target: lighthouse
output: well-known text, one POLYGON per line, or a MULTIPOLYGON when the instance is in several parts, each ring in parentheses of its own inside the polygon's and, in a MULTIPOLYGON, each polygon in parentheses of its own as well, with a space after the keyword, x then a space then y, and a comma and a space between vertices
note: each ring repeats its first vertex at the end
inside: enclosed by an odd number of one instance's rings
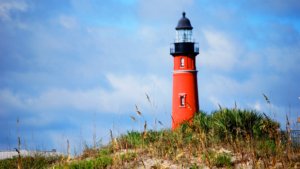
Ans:
POLYGON ((187 121, 191 121, 195 113, 199 111, 198 93, 197 84, 196 56, 199 54, 199 48, 198 43, 195 43, 192 34, 192 30, 193 28, 189 19, 185 16, 185 12, 183 12, 182 17, 178 22, 176 29, 176 35, 175 42, 171 44, 170 53, 173 57, 174 64, 173 71, 173 82, 172 105, 172 129, 176 129, 180 124, 187 121))

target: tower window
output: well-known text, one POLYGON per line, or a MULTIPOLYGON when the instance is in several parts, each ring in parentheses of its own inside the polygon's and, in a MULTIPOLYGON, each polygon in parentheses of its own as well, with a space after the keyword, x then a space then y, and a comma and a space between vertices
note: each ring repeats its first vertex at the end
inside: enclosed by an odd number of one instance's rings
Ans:
POLYGON ((180 67, 184 67, 184 58, 181 58, 180 61, 180 67))
POLYGON ((186 103, 186 95, 184 94, 180 94, 179 97, 180 107, 185 107, 186 103))

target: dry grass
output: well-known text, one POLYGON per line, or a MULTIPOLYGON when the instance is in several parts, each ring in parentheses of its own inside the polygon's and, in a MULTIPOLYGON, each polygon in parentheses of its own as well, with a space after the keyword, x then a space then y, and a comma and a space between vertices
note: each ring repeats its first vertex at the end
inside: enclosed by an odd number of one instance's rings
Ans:
MULTIPOLYGON (((142 117, 144 123, 142 132, 134 131, 130 131, 118 137, 114 137, 112 131, 110 131, 111 142, 108 145, 100 147, 90 146, 86 146, 82 154, 74 159, 64 158, 51 159, 49 164, 45 158, 39 167, 44 168, 105 168, 295 168, 300 167, 300 148, 292 146, 290 132, 289 121, 287 117, 286 132, 281 131, 279 123, 269 118, 266 114, 257 112, 252 110, 241 110, 236 107, 232 109, 222 108, 210 114, 202 112, 197 113, 191 122, 183 124, 175 130, 164 129, 159 131, 149 129, 141 111, 136 107, 136 112, 138 117, 142 117)), ((20 156, 14 162, 7 160, 11 163, 0 161, 0 169, 2 165, 13 164, 19 168, 24 168, 37 165, 34 163, 26 164, 25 159, 20 156)), ((129 117, 135 122, 140 119, 133 116, 129 117)), ((268 104, 270 104, 269 98, 263 94, 268 104)), ((150 97, 146 99, 151 103, 150 97)), ((37 164, 41 161, 37 159, 37 164)))
MULTIPOLYGON (((295 168, 299 167, 300 155, 299 147, 295 147, 291 146, 288 132, 284 132, 280 131, 279 124, 265 115, 252 110, 228 109, 222 108, 209 115, 203 112, 197 113, 194 118, 192 123, 186 123, 182 125, 174 131, 168 129, 157 131, 147 129, 147 122, 145 122, 142 132, 134 131, 129 131, 125 134, 115 138, 111 130, 111 142, 107 145, 103 147, 86 146, 81 156, 75 158, 69 161, 63 158, 52 159, 48 164, 47 159, 38 158, 37 163, 29 163, 22 157, 23 168, 30 165, 35 166, 39 163, 45 168, 128 168, 231 168, 295 168)), ((12 161, 9 162, 0 161, 0 165, 14 164, 12 161)), ((15 163, 17 168, 20 159, 16 158, 15 163)), ((142 115, 141 111, 138 115, 142 115)))
MULTIPOLYGON (((175 168, 293 168, 297 167, 300 157, 299 150, 290 146, 288 134, 280 131, 279 124, 265 115, 252 110, 228 109, 223 108, 208 115, 202 112, 198 113, 194 118, 192 123, 186 123, 181 125, 177 130, 173 131, 167 129, 158 131, 148 130, 146 121, 143 132, 131 131, 117 138, 111 137, 112 141, 105 147, 98 149, 86 149, 81 157, 81 161, 74 161, 65 166, 70 167, 76 164, 83 166, 84 161, 95 168, 166 168, 170 167, 175 168), (98 160, 102 158, 101 164, 98 160), (105 155, 102 154, 105 150, 105 155)), ((137 115, 142 115, 141 112, 137 115)))

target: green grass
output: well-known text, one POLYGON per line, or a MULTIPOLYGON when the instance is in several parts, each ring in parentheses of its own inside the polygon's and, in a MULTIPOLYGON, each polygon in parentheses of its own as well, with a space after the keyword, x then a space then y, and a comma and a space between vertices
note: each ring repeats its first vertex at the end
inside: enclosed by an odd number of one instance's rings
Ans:
MULTIPOLYGON (((280 130, 278 122, 272 120, 264 114, 252 110, 230 109, 223 108, 210 114, 204 112, 200 112, 196 114, 192 122, 183 124, 175 130, 166 129, 158 131, 150 130, 144 130, 143 132, 133 131, 128 131, 127 133, 116 138, 105 147, 97 148, 86 147, 81 156, 69 162, 59 159, 44 159, 41 157, 35 157, 32 161, 22 158, 23 166, 29 168, 48 168, 52 166, 57 169, 63 169, 68 168, 75 169, 80 168, 84 169, 95 168, 135 168, 138 164, 140 167, 142 157, 161 159, 168 160, 180 166, 194 168, 201 168, 205 165, 211 168, 215 167, 220 168, 232 168, 239 163, 244 163, 250 160, 256 165, 261 164, 257 161, 262 161, 265 168, 274 167, 274 164, 281 163, 284 168, 290 168, 295 166, 295 158, 291 160, 287 157, 288 153, 286 150, 286 137, 280 130), (236 161, 232 160, 237 153, 241 158, 236 161), (191 159, 196 159, 201 161, 193 161, 191 166, 191 159), (225 152, 220 149, 224 149, 230 153, 225 152)), ((15 157, 14 159, 0 160, 0 168, 16 168, 17 160, 15 157)))
POLYGON ((66 169, 64 168, 71 169, 103 169, 108 167, 112 165, 113 163, 113 159, 111 156, 111 152, 109 149, 105 148, 101 149, 96 151, 98 151, 98 155, 97 156, 90 159, 91 158, 87 158, 82 160, 74 161, 70 163, 63 163, 59 164, 54 167, 56 169, 66 169))
POLYGON ((266 161, 272 159, 279 161, 286 157, 278 154, 284 154, 283 143, 284 143, 282 135, 280 133, 279 123, 272 120, 265 114, 252 110, 231 109, 223 108, 210 114, 200 112, 195 115, 193 122, 189 122, 182 125, 174 131, 168 130, 155 131, 149 130, 146 136, 139 132, 135 131, 131 131, 117 139, 122 149, 130 148, 147 150, 148 153, 159 158, 167 158, 178 163, 188 160, 180 155, 184 152, 186 156, 192 156, 197 157, 201 156, 206 165, 211 167, 215 166, 219 167, 224 166, 228 167, 232 166, 231 157, 227 154, 219 154, 214 151, 219 148, 224 147, 235 153, 244 154, 248 154, 247 158, 256 161, 260 159, 266 161))
POLYGON ((137 153, 131 152, 127 153, 125 153, 120 156, 122 157, 120 157, 122 162, 129 162, 136 159, 137 157, 137 153))
MULTIPOLYGON (((62 156, 58 156, 46 157, 38 154, 32 157, 22 157, 21 162, 21 167, 24 169, 37 169, 46 168, 56 163, 61 161, 63 158, 62 156)), ((0 167, 1 169, 17 168, 18 160, 17 156, 13 158, 9 159, 0 160, 0 167)))
POLYGON ((231 156, 225 153, 220 154, 216 155, 216 156, 213 161, 213 165, 217 167, 230 167, 232 166, 231 157, 231 156))

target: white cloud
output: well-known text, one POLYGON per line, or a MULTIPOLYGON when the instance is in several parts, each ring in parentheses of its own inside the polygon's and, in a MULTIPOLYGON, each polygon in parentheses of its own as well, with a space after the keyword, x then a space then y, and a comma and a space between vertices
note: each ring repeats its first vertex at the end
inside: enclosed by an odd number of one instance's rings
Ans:
POLYGON ((300 57, 298 56, 300 52, 300 50, 298 46, 296 46, 290 47, 292 46, 284 47, 284 46, 280 48, 274 47, 273 47, 265 49, 264 53, 267 58, 268 64, 272 69, 273 71, 277 71, 281 73, 299 72, 300 68, 299 65, 300 61, 300 57))
POLYGON ((165 20, 169 20, 173 20, 169 18, 179 19, 181 12, 187 10, 187 8, 194 4, 194 0, 163 0, 165 1, 157 0, 154 0, 150 1, 138 1, 139 3, 139 13, 142 19, 145 20, 156 20, 156 22, 159 22, 165 20))
POLYGON ((262 109, 262 104, 261 106, 260 102, 255 102, 255 104, 253 106, 254 109, 258 111, 261 111, 262 109))
MULTIPOLYGON (((202 83, 199 90, 202 89, 206 92, 212 94, 216 94, 222 96, 228 96, 232 97, 237 95, 236 94, 242 93, 247 94, 251 94, 255 88, 255 86, 257 83, 257 81, 256 80, 252 78, 244 82, 242 82, 235 80, 230 77, 219 75, 212 75, 209 79, 205 79, 207 81, 206 83, 202 83)), ((201 78, 201 82, 203 80, 204 82, 204 79, 202 79, 201 78)))
POLYGON ((238 59, 238 56, 239 48, 237 48, 238 45, 229 37, 223 33, 218 31, 206 30, 204 30, 203 33, 207 43, 207 47, 202 53, 203 56, 201 61, 205 67, 216 70, 223 70, 228 71, 232 70, 237 63, 238 59))
POLYGON ((17 1, 11 0, 13 1, 4 1, 0 2, 0 19, 7 21, 7 20, 11 20, 11 12, 17 11, 24 12, 28 9, 28 5, 23 1, 17 1))
MULTIPOLYGON (((254 100, 260 99, 262 97, 261 93, 267 90, 262 84, 262 78, 264 77, 251 76, 247 79, 242 81, 238 80, 226 75, 217 74, 213 74, 207 75, 199 75, 199 86, 198 88, 201 106, 203 110, 211 110, 218 109, 218 103, 223 107, 234 107, 235 102, 237 103, 238 107, 243 108, 257 108, 256 104, 252 104, 254 100)), ((265 78, 266 81, 271 78, 265 78)))
POLYGON ((78 25, 77 21, 74 17, 62 15, 62 16, 59 17, 59 22, 64 28, 69 29, 76 28, 78 25))
POLYGON ((170 95, 170 91, 168 89, 171 84, 168 80, 151 75, 143 77, 136 77, 132 75, 125 75, 125 76, 109 74, 107 78, 112 89, 106 89, 101 86, 85 90, 56 89, 48 90, 36 97, 31 96, 27 97, 21 97, 8 90, 4 90, 0 91, 0 101, 4 106, 19 107, 24 109, 35 110, 47 113, 50 109, 65 108, 73 108, 79 110, 88 112, 115 113, 127 113, 134 110, 134 105, 136 104, 146 108, 147 101, 145 93, 151 94, 157 92, 154 90, 159 90, 160 94, 158 101, 165 103, 165 101, 170 95))
MULTIPOLYGON (((171 92, 171 82, 167 79, 153 75, 138 76, 131 74, 122 75, 108 74, 106 78, 108 82, 107 86, 99 86, 83 89, 53 88, 49 90, 45 90, 37 96, 20 93, 9 90, 0 90, 0 117, 12 116, 16 113, 21 112, 22 126, 28 126, 32 127, 36 130, 42 129, 46 137, 37 136, 38 140, 34 140, 35 145, 39 144, 47 138, 51 141, 50 145, 62 150, 60 136, 65 134, 65 141, 67 137, 72 142, 72 146, 81 151, 83 141, 87 141, 89 145, 92 144, 91 138, 93 129, 90 129, 94 119, 98 126, 97 135, 97 139, 101 138, 105 141, 108 141, 106 134, 114 120, 105 116, 106 112, 113 116, 118 117, 130 113, 135 115, 135 106, 137 104, 144 117, 148 115, 161 116, 165 111, 166 106, 170 108, 171 92), (66 121, 62 129, 57 130, 55 124, 60 125, 61 121, 66 121), (148 103, 145 92, 149 95, 151 100, 151 104, 148 103), (109 124, 104 126, 103 121, 109 124), (98 114, 95 119, 94 114, 98 114), (20 109, 15 110, 16 106, 20 109), (89 119, 92 115, 94 118, 89 119)), ((115 124, 119 127, 123 128, 117 131, 125 132, 124 124, 115 124)), ((7 127, 10 122, 5 122, 4 124, 8 123, 7 127)), ((128 124, 127 126, 133 127, 128 124)))
POLYGON ((14 107, 15 108, 23 108, 23 104, 21 98, 17 95, 12 93, 10 90, 6 89, 2 89, 1 91, 0 89, 0 112, 2 108, 2 112, 3 111, 6 112, 3 108, 7 107, 8 108, 14 107))
MULTIPOLYGON (((166 89, 171 85, 166 79, 151 75, 143 77, 140 76, 136 77, 132 75, 118 76, 110 74, 106 77, 111 85, 112 89, 111 91, 101 91, 101 103, 102 111, 106 111, 118 113, 126 112, 131 111, 134 105, 135 104, 139 105, 146 108, 147 101, 145 95, 147 92, 150 96, 157 91, 155 90, 166 89)), ((160 102, 165 102, 165 100, 170 94, 168 90, 162 90, 158 99, 160 102)))
POLYGON ((219 99, 214 96, 210 96, 209 95, 208 100, 213 104, 214 108, 218 109, 220 104, 221 103, 219 99))

